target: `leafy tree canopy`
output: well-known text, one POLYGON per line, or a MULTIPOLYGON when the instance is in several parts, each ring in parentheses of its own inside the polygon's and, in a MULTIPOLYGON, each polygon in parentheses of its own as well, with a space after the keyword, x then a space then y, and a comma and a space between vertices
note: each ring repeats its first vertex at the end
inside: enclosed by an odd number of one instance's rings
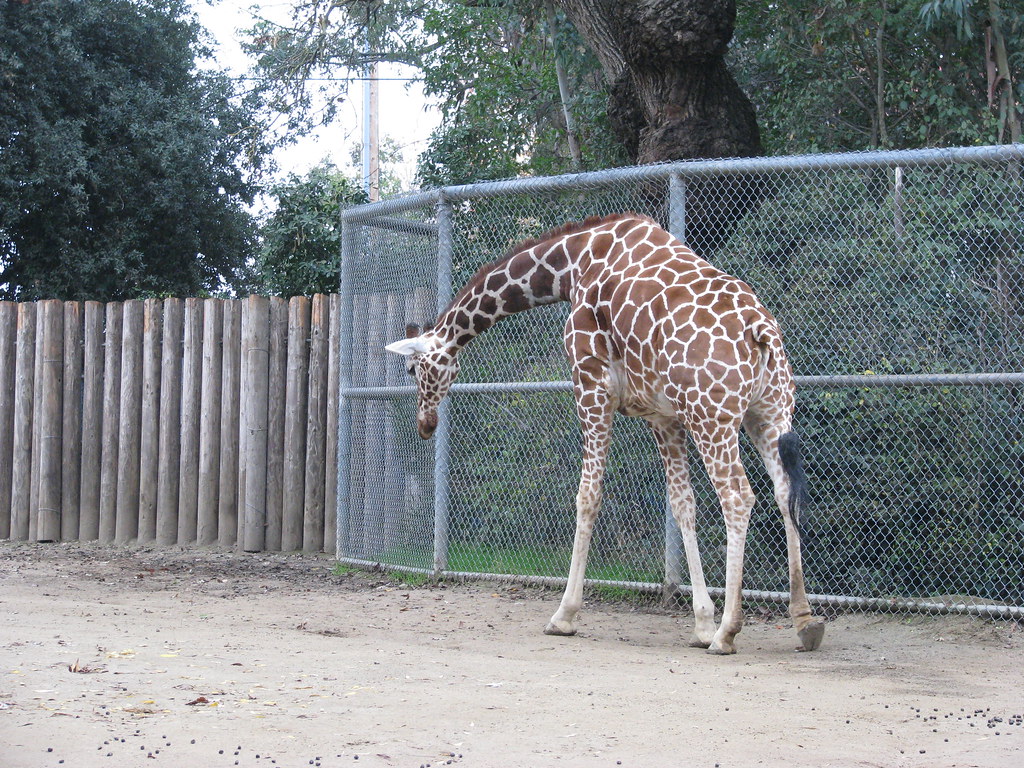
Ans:
POLYGON ((1019 141, 1021 113, 1015 89, 1024 71, 1024 16, 1007 0, 888 0, 876 4, 838 0, 779 3, 755 0, 738 4, 737 29, 730 60, 741 84, 756 104, 763 138, 771 154, 864 149, 970 145, 1019 141))
POLYGON ((257 264, 257 279, 264 291, 285 296, 329 293, 336 290, 338 277, 338 256, 340 252, 340 213, 343 208, 366 202, 366 193, 331 164, 321 164, 301 177, 292 174, 288 180, 272 186, 270 193, 278 204, 261 226, 263 238, 257 264))
POLYGON ((120 299, 157 294, 195 295, 240 285, 255 244, 253 219, 246 209, 257 191, 251 172, 259 170, 268 154, 253 98, 243 98, 225 75, 197 68, 196 62, 208 54, 185 0, 28 0, 4 3, 0 10, 0 290, 8 298, 120 299))
MULTIPOLYGON (((347 97, 348 82, 341 73, 360 77, 370 61, 404 62, 421 70, 426 94, 438 99, 444 118, 421 161, 420 182, 425 185, 452 184, 532 173, 557 173, 578 166, 591 168, 623 163, 626 157, 611 136, 604 106, 607 97, 599 64, 574 29, 561 14, 547 13, 546 4, 535 0, 441 0, 437 2, 336 2, 325 0, 293 0, 291 20, 286 25, 263 20, 251 31, 249 51, 258 58, 257 72, 271 83, 275 104, 290 115, 296 130, 313 116, 313 102, 333 105, 347 97), (571 112, 579 123, 580 161, 574 164, 566 144, 566 117, 555 73, 555 51, 564 67, 571 112)), ((332 115, 330 106, 318 116, 327 119, 332 115)))
MULTIPOLYGON (((630 160, 608 126, 608 87, 596 54, 559 9, 573 4, 539 0, 460 0, 384 2, 321 0, 292 0, 293 18, 288 25, 260 24, 251 46, 261 57, 261 69, 276 85, 281 104, 308 91, 310 76, 345 71, 358 74, 369 60, 400 61, 419 67, 428 93, 439 99, 445 117, 421 160, 420 182, 433 185, 621 164, 630 160), (577 163, 570 158, 566 115, 573 119, 582 149, 577 163), (556 61, 565 68, 562 94, 556 76, 556 61)), ((782 3, 753 0, 739 4, 728 59, 729 68, 756 106, 763 144, 770 154, 988 143, 1020 140, 1021 109, 1018 84, 1024 72, 1024 17, 1010 0, 886 0, 880 4, 834 0, 782 3)), ((335 99, 344 97, 343 85, 321 82, 335 99)))

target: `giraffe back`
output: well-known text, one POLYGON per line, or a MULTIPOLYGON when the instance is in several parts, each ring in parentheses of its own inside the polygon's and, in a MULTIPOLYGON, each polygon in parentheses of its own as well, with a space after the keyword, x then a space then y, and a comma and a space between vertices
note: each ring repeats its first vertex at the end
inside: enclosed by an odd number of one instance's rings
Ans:
POLYGON ((637 216, 621 216, 602 221, 587 231, 567 234, 566 248, 575 255, 576 277, 571 295, 573 308, 567 328, 566 344, 570 357, 583 366, 589 358, 606 366, 622 410, 631 415, 684 414, 688 423, 731 415, 741 419, 750 406, 779 402, 782 409, 792 409, 792 379, 777 322, 746 283, 703 260, 651 219, 637 216))

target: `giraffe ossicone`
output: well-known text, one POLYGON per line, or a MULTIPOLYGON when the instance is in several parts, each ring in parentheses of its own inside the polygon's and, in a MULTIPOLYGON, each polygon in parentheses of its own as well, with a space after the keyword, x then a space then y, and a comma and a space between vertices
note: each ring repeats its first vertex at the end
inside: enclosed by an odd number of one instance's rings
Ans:
POLYGON ((812 615, 803 580, 799 517, 805 489, 799 440, 792 428, 795 386, 776 320, 744 282, 711 266, 651 219, 633 214, 617 214, 570 224, 513 247, 506 256, 480 268, 426 332, 410 325, 406 337, 385 348, 407 357, 418 386, 417 428, 421 437, 430 438, 437 424, 437 409, 458 373, 458 351, 505 316, 545 304, 567 300, 571 307, 565 328, 565 347, 571 366, 577 412, 583 433, 584 455, 576 507, 577 519, 570 570, 563 598, 544 631, 556 635, 574 635, 583 597, 584 576, 594 524, 601 504, 602 485, 614 411, 643 418, 649 423, 664 464, 671 509, 681 531, 693 596, 695 631, 691 643, 718 655, 735 652, 734 638, 743 625, 741 584, 745 538, 754 496, 740 460, 738 438, 741 426, 754 443, 773 481, 774 494, 785 524, 790 578, 790 613, 804 650, 815 650, 823 639, 824 621, 812 615), (693 439, 719 499, 727 529, 725 601, 721 621, 715 625, 714 606, 705 583, 696 536, 695 502, 687 460, 687 433, 693 439))

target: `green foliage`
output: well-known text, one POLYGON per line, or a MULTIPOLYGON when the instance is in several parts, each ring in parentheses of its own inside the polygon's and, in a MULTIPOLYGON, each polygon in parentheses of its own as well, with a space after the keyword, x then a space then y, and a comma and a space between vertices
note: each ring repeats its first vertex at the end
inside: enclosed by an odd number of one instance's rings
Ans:
MULTIPOLYGON (((732 70, 757 107, 763 141, 770 154, 885 148, 902 148, 999 143, 1010 134, 1002 128, 1007 118, 990 102, 984 26, 980 17, 988 13, 989 4, 962 0, 889 0, 881 4, 828 0, 824 2, 740 3, 730 62, 732 70)), ((1019 14, 1006 13, 1003 28, 1017 83, 1024 74, 1024 25, 1019 14)))
POLYGON ((0 288, 6 297, 24 299, 43 297, 109 300, 160 294, 194 295, 225 290, 244 281, 244 261, 254 248, 254 226, 245 204, 251 203, 256 189, 241 167, 258 170, 267 152, 252 102, 240 97, 227 77, 195 66, 204 54, 197 27, 184 0, 97 0, 90 2, 37 0, 27 3, 5 3, 0 10, 0 288))
POLYGON ((362 76, 371 62, 396 62, 417 66, 426 44, 421 33, 422 15, 432 5, 418 0, 346 0, 292 0, 289 20, 284 23, 262 18, 248 33, 242 48, 256 60, 255 71, 263 81, 262 88, 270 105, 286 118, 285 132, 291 134, 304 132, 318 122, 327 122, 335 115, 337 106, 346 98, 349 84, 344 75, 362 76))
MULTIPOLYGON (((300 131, 317 119, 330 120, 338 103, 347 96, 349 84, 339 73, 361 76, 369 61, 400 62, 419 68, 427 94, 439 100, 444 119, 420 161, 419 182, 427 187, 534 173, 558 173, 572 168, 566 144, 566 128, 555 72, 552 38, 543 4, 534 0, 446 0, 434 3, 406 2, 335 3, 328 0, 294 0, 289 24, 262 22, 250 32, 248 50, 258 58, 257 72, 266 78, 270 101, 287 116, 290 131, 300 131), (314 105, 325 105, 317 115, 314 105)), ((554 37, 566 71, 585 169, 623 163, 624 157, 610 134, 605 113, 606 96, 599 64, 571 26, 560 13, 554 37)))
MULTIPOLYGON (((800 0, 782 4, 762 0, 739 4, 729 64, 740 85, 756 104, 763 141, 770 154, 993 143, 1013 138, 1020 124, 1019 103, 1010 108, 1010 87, 1024 76, 1024 17, 1011 4, 976 0, 887 0, 881 3, 800 0), (1001 32, 987 49, 986 34, 995 20, 1001 32), (993 71, 1005 51, 1009 73, 993 71)), ((599 62, 568 20, 558 12, 554 31, 550 27, 545 3, 534 0, 338 3, 327 0, 295 0, 290 26, 260 25, 251 44, 284 104, 309 105, 310 75, 336 74, 339 67, 357 74, 368 60, 404 62, 420 69, 427 93, 439 100, 444 116, 420 162, 419 183, 431 186, 576 170, 567 150, 565 121, 555 73, 555 52, 566 68, 569 104, 580 139, 583 170, 623 164, 627 159, 610 132, 606 115, 607 89, 599 62)), ((328 105, 345 96, 345 83, 326 83, 328 105)))
MULTIPOLYGON (((541 2, 516 1, 483 3, 441 3, 424 17, 424 33, 438 42, 421 61, 426 92, 439 98, 445 118, 420 161, 419 179, 426 187, 512 177, 527 174, 551 174, 573 170, 567 147, 565 122, 556 79, 551 33, 541 2)), ((607 98, 598 62, 569 23, 559 15, 556 33, 558 52, 566 68, 581 147, 583 168, 597 168, 620 163, 625 159, 611 135, 603 109, 607 98)))
POLYGON ((366 202, 366 194, 332 165, 323 164, 310 170, 305 177, 292 176, 286 181, 273 186, 269 192, 276 200, 276 207, 263 223, 261 230, 263 238, 257 263, 257 281, 266 293, 287 296, 329 293, 337 288, 340 247, 340 213, 345 207, 366 202))

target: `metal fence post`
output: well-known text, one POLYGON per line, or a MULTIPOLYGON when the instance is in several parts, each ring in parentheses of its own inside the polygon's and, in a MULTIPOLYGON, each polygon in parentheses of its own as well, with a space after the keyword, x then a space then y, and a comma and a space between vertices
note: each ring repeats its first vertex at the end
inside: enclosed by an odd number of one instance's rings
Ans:
MULTIPOLYGON (((672 512, 670 500, 666 492, 665 519, 665 535, 664 554, 665 572, 662 595, 665 602, 671 601, 677 594, 682 583, 683 563, 683 552, 681 532, 672 512)), ((683 242, 686 243, 686 181, 680 173, 673 173, 669 178, 669 232, 683 242)))
MULTIPOLYGON (((449 522, 450 418, 448 399, 444 399, 438 410, 438 423, 434 436, 434 545, 433 570, 436 575, 446 570, 448 564, 449 522)), ((438 247, 437 280, 437 308, 439 313, 448 306, 452 292, 452 260, 454 244, 453 213, 450 200, 442 193, 437 200, 438 247)))
POLYGON ((338 342, 339 346, 339 396, 337 468, 336 557, 340 559, 353 556, 350 550, 350 503, 349 492, 351 449, 351 399, 346 392, 351 388, 353 379, 352 365, 353 323, 353 288, 354 262, 357 255, 357 233, 361 225, 344 219, 340 222, 342 227, 339 279, 339 295, 340 329, 338 342))
POLYGON ((686 215, 687 193, 686 179, 679 173, 672 173, 669 178, 669 198, 668 202, 669 214, 669 232, 686 244, 686 215))

